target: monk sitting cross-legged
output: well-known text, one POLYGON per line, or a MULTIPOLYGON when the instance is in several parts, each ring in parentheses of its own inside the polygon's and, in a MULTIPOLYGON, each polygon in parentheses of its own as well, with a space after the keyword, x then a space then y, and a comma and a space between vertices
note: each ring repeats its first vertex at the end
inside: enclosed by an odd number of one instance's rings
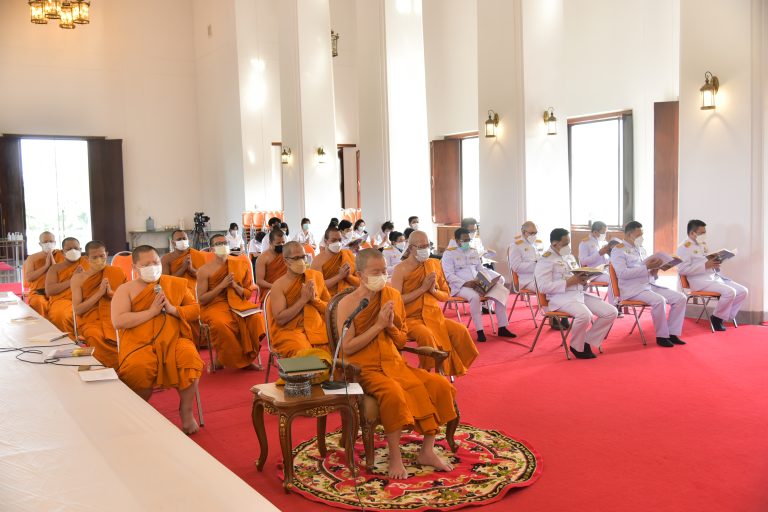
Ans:
POLYGON ((203 362, 190 338, 190 322, 198 320, 200 308, 182 278, 162 275, 161 258, 152 246, 142 245, 134 249, 132 255, 133 266, 140 278, 126 283, 117 289, 112 300, 112 322, 119 334, 119 356, 118 375, 123 382, 145 400, 149 400, 154 388, 176 388, 180 397, 180 413, 183 431, 188 434, 196 433, 199 427, 193 415, 193 405, 198 381, 202 373, 203 362))
POLYGON ((355 255, 347 249, 341 249, 342 236, 338 228, 331 226, 326 231, 324 236, 325 250, 312 260, 311 269, 322 272, 326 286, 331 296, 350 287, 356 287, 360 284, 360 280, 355 274, 355 255))
POLYGON ((364 298, 369 300, 369 305, 357 315, 341 343, 347 361, 361 368, 360 382, 366 394, 372 395, 377 401, 389 449, 389 477, 395 479, 407 478, 408 474, 404 466, 399 445, 402 429, 412 427, 424 436, 422 448, 415 463, 429 465, 440 471, 449 471, 453 469, 449 463, 438 456, 434 449, 435 436, 440 426, 456 418, 454 403, 455 388, 443 377, 425 370, 409 367, 398 351, 406 342, 406 313, 400 293, 387 285, 386 262, 382 254, 374 249, 364 249, 356 256, 357 272, 362 284, 338 303, 338 330, 364 298))
POLYGON ((127 280, 121 269, 113 266, 106 265, 107 253, 105 245, 99 241, 91 241, 86 244, 85 252, 89 262, 89 270, 73 275, 70 283, 72 294, 72 300, 78 320, 78 334, 85 338, 87 345, 94 348, 94 356, 106 367, 118 368, 117 338, 111 319, 111 302, 115 290, 127 280))
POLYGON ((47 316, 49 302, 45 292, 45 283, 47 271, 54 264, 63 261, 63 254, 60 250, 56 249, 55 237, 51 232, 45 231, 39 235, 39 241, 42 251, 29 255, 24 264, 23 270, 25 282, 27 287, 30 291, 29 302, 30 307, 43 317, 47 316))
POLYGON ((294 241, 284 245, 283 254, 288 266, 287 274, 276 281, 272 288, 269 303, 270 333, 273 350, 283 357, 293 357, 313 348, 329 351, 328 341, 324 316, 330 296, 321 273, 306 267, 307 256, 302 245, 294 241))
POLYGON ((261 290, 269 290, 278 279, 287 273, 286 262, 282 253, 286 238, 284 232, 278 228, 274 228, 269 234, 269 247, 260 255, 256 261, 255 275, 256 283, 261 290))
POLYGON ((61 331, 69 333, 70 337, 74 340, 74 329, 72 305, 72 295, 70 285, 70 280, 75 273, 83 272, 88 266, 87 258, 82 256, 79 241, 71 236, 62 240, 62 247, 64 255, 64 261, 52 265, 46 273, 45 291, 49 299, 48 319, 61 331))
POLYGON ((213 235, 210 241, 216 255, 215 259, 206 264, 198 270, 197 283, 197 292, 201 307, 201 319, 210 325, 212 343, 217 351, 217 361, 212 362, 218 367, 253 369, 260 369, 253 362, 258 355, 260 341, 265 333, 263 316, 255 313, 257 305, 248 301, 255 287, 252 281, 250 263, 246 260, 229 256, 229 248, 226 238, 222 235, 213 235), (234 311, 254 313, 242 316, 234 311))
MULTIPOLYGON (((405 259, 395 267, 392 279, 392 287, 401 292, 407 316, 406 322, 409 337, 416 340, 418 346, 429 346, 449 353, 444 370, 447 375, 458 376, 464 375, 469 367, 478 355, 478 351, 466 327, 459 323, 445 318, 438 302, 450 299, 450 291, 439 260, 430 258, 430 246, 428 236, 422 231, 416 231, 410 234, 408 249, 404 253, 405 259)), ((421 368, 431 369, 435 362, 432 358, 420 357, 421 368)))

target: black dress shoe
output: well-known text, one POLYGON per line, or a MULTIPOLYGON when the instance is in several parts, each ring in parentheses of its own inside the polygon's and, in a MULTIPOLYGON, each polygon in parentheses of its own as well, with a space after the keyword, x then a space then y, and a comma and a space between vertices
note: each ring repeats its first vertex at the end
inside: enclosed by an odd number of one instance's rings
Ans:
POLYGON ((505 327, 500 327, 498 331, 498 337, 516 338, 518 336, 517 335, 510 331, 505 327))
MULTIPOLYGON (((596 358, 596 357, 593 353, 589 352, 588 353, 586 349, 583 351, 579 351, 573 348, 574 347, 569 347, 571 353, 578 359, 589 359, 596 358)), ((585 347, 587 346, 589 345, 585 345, 585 347)))
POLYGON ((550 325, 551 329, 562 331, 567 330, 568 326, 567 319, 563 318, 558 318, 556 317, 551 319, 550 325))
POLYGON ((711 315, 710 319, 712 326, 715 331, 726 331, 726 328, 724 324, 724 320, 714 315, 711 315))
POLYGON ((490 313, 487 307, 483 306, 481 310, 481 314, 488 314, 490 313))
POLYGON ((673 347, 674 345, 670 339, 668 338, 656 337, 656 341, 659 346, 666 347, 673 347))
POLYGON ((478 330, 477 333, 477 341, 480 342, 486 342, 486 337, 483 330, 478 330))
POLYGON ((569 327, 569 320, 566 318, 561 318, 560 320, 560 324, 563 330, 567 330, 569 327))
POLYGON ((586 343, 585 343, 583 352, 593 356, 596 357, 597 357, 593 352, 591 347, 590 344, 586 343))
POLYGON ((673 344, 678 345, 685 345, 686 343, 685 341, 681 340, 678 336, 674 335, 670 335, 669 339, 673 344))

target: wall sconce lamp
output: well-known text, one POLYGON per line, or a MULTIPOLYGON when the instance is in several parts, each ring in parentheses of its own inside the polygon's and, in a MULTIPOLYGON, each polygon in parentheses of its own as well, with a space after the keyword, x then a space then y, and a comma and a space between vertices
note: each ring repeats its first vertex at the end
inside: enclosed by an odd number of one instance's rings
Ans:
POLYGON ((326 153, 323 147, 321 145, 317 150, 317 159, 319 164, 323 164, 326 163, 326 153))
POLYGON ((281 154, 281 163, 285 165, 290 163, 291 155, 292 155, 291 148, 289 147, 283 147, 281 154))
POLYGON ((543 115, 543 119, 546 125, 547 129, 547 135, 557 135, 557 118, 555 117, 553 107, 548 107, 548 109, 544 111, 543 115))
POLYGON ((488 118, 485 122, 485 138, 495 138, 497 135, 497 130, 499 122, 499 114, 492 110, 488 110, 488 118))
POLYGON ((708 110, 716 108, 716 94, 719 89, 719 81, 718 77, 713 75, 711 72, 707 71, 705 74, 705 84, 700 88, 702 104, 701 105, 701 110, 708 110))
POLYGON ((338 46, 339 34, 337 33, 333 30, 331 30, 331 39, 332 53, 332 57, 337 57, 338 55, 338 46))

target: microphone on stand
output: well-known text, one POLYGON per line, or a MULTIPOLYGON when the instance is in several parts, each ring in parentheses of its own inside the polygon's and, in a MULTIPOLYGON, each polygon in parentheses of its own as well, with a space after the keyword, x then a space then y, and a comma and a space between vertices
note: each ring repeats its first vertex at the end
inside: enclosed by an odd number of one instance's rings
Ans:
MULTIPOLYGON (((158 294, 162 293, 162 288, 160 284, 158 283, 156 283, 154 287, 154 291, 157 295, 158 294)), ((166 309, 164 306, 161 311, 164 315, 166 313, 166 309)))
POLYGON ((334 371, 338 356, 340 347, 345 336, 355 317, 369 305, 369 299, 363 298, 357 307, 347 318, 344 322, 342 330, 335 349, 330 372, 329 381, 323 382, 320 387, 329 390, 342 389, 346 387, 346 383, 342 382, 334 382, 334 371))

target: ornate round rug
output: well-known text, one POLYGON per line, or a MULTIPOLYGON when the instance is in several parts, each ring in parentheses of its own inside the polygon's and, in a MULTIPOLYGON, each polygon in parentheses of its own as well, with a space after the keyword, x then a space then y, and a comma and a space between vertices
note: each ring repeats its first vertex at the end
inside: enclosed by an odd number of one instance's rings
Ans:
POLYGON ((365 468, 362 441, 359 437, 354 449, 358 462, 357 487, 347 465, 344 453, 339 447, 341 434, 338 430, 326 435, 327 454, 325 458, 320 457, 315 437, 298 445, 294 451, 295 492, 309 499, 340 508, 374 510, 404 510, 415 511, 438 510, 455 510, 463 507, 487 504, 501 499, 509 490, 530 485, 538 479, 542 467, 541 458, 528 444, 515 440, 496 430, 486 430, 465 424, 460 424, 454 438, 461 444, 455 454, 450 451, 443 437, 438 437, 436 448, 441 456, 451 461, 455 469, 448 473, 434 471, 431 466, 420 466, 414 462, 421 445, 421 436, 414 434, 404 434, 401 440, 404 462, 410 477, 406 480, 390 480, 387 474, 388 452, 382 430, 377 431, 374 439, 375 465, 369 469, 365 468))

